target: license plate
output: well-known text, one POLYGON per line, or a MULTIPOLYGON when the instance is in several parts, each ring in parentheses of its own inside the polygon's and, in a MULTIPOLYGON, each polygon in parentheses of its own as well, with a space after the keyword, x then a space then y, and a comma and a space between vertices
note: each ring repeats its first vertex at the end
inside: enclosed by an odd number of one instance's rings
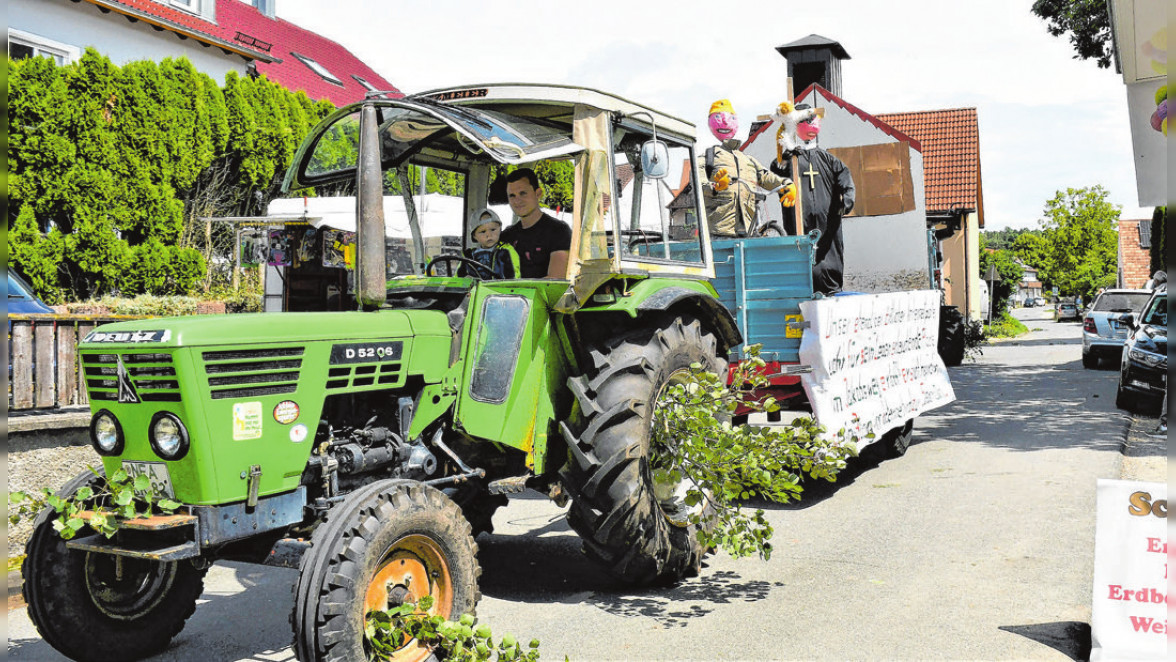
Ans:
POLYGON ((132 479, 140 475, 145 475, 149 478, 153 491, 159 495, 164 495, 171 498, 175 496, 166 464, 153 462, 138 462, 124 461, 122 467, 132 479))

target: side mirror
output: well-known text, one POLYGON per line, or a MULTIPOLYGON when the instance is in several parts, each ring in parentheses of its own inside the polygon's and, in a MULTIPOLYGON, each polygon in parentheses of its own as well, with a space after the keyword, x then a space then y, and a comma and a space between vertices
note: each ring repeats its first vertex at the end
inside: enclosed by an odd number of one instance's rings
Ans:
POLYGON ((1120 318, 1120 323, 1124 325, 1133 330, 1136 330, 1137 325, 1134 313, 1124 313, 1120 318))
POLYGON ((645 142, 642 146, 640 155, 642 174, 647 178, 658 180, 666 178, 669 173, 669 158, 668 149, 665 143, 655 139, 645 142))

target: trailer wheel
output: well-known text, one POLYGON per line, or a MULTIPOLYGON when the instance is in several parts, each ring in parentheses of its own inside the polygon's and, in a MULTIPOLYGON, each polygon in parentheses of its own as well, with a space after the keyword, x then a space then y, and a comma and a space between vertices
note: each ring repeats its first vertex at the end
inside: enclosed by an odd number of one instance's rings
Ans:
POLYGON ((902 457, 907 451, 911 442, 913 430, 914 419, 909 419, 903 426, 891 430, 885 433, 881 440, 885 456, 891 459, 902 457))
MULTIPOLYGON (((46 642, 71 659, 86 662, 111 662, 141 659, 162 651, 194 612, 207 568, 198 568, 187 560, 163 563, 69 549, 51 525, 58 515, 50 508, 38 514, 33 534, 26 547, 27 556, 23 565, 23 595, 30 619, 46 642)), ((98 487, 103 479, 87 471, 68 482, 59 492, 58 496, 70 496, 83 486, 98 487)))
POLYGON ((659 393, 696 362, 721 375, 726 367, 713 335, 692 317, 682 316, 655 326, 590 344, 592 364, 585 375, 569 379, 569 386, 579 402, 582 418, 573 429, 564 424, 562 430, 572 458, 560 475, 572 498, 567 521, 583 538, 585 553, 623 581, 637 584, 670 583, 698 573, 704 551, 698 539, 698 524, 692 524, 681 506, 681 486, 655 485, 650 465, 653 406, 659 393))
POLYGON ((965 357, 966 345, 965 331, 964 327, 965 321, 962 314, 955 306, 940 306, 940 323, 938 347, 938 351, 946 366, 951 367, 960 365, 965 357))
MULTIPOLYGON (((301 562, 292 617, 295 655, 304 662, 347 662, 371 659, 364 633, 366 613, 430 596, 435 600, 429 613, 453 620, 473 611, 480 596, 478 582, 481 571, 476 558, 477 546, 460 508, 438 490, 414 481, 390 480, 371 484, 351 494, 328 512, 325 523, 318 527, 301 562)), ((429 659, 432 652, 414 640, 407 642, 392 658, 398 662, 429 659)))

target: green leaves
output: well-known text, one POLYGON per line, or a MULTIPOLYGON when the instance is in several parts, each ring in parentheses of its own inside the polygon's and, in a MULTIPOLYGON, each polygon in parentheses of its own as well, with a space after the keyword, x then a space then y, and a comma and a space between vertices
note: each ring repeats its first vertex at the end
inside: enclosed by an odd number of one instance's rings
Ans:
MULTIPOLYGON (((110 478, 99 481, 98 487, 82 486, 72 495, 62 496, 54 494, 43 487, 40 494, 32 494, 20 491, 9 493, 9 520, 13 525, 24 519, 35 517, 48 507, 59 515, 52 521, 52 527, 64 539, 71 539, 88 527, 110 539, 118 531, 122 520, 151 516, 159 512, 170 514, 182 507, 181 503, 162 497, 154 491, 147 476, 130 477, 125 470, 119 469, 110 478)), ((103 475, 92 467, 87 467, 97 478, 103 475)))
POLYGON ((365 637, 375 660, 392 660, 400 649, 410 645, 417 645, 429 649, 439 660, 470 662, 493 660, 500 662, 533 662, 539 659, 539 640, 533 639, 525 650, 512 635, 506 633, 496 645, 490 627, 485 624, 477 624, 474 615, 464 614, 455 622, 427 613, 433 603, 432 596, 425 596, 417 603, 404 603, 385 610, 374 610, 366 614, 364 628, 365 637))
POLYGON ((650 462, 656 484, 685 481, 690 487, 683 500, 693 522, 703 523, 699 534, 702 544, 719 547, 736 558, 755 554, 764 559, 770 558, 772 529, 761 510, 750 512, 743 504, 757 499, 782 504, 800 496, 800 472, 818 479, 833 481, 848 457, 856 454, 856 446, 843 436, 828 437, 811 418, 798 418, 784 426, 733 426, 729 419, 741 406, 757 412, 779 411, 779 403, 772 398, 756 399, 755 392, 767 385, 765 362, 758 357, 759 345, 745 348, 746 357, 739 365, 728 388, 725 377, 703 371, 700 365, 693 365, 687 378, 664 389, 654 411, 652 452, 650 462))
POLYGON ((19 211, 11 225, 8 239, 9 261, 27 277, 38 294, 48 303, 87 299, 110 293, 171 295, 189 293, 206 275, 206 258, 195 248, 205 236, 198 216, 256 214, 263 209, 302 138, 333 106, 289 91, 268 80, 229 76, 224 89, 184 58, 130 62, 120 67, 90 48, 79 61, 58 67, 48 57, 8 61, 9 183, 10 209, 19 211))

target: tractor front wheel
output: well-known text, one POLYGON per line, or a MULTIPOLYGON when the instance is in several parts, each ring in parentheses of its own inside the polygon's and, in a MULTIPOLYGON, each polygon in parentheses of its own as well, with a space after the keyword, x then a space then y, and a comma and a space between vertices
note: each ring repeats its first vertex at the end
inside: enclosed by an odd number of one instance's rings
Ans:
MULTIPOLYGON (((162 651, 194 612, 207 568, 198 568, 189 561, 158 562, 69 549, 52 525, 58 514, 47 508, 37 518, 34 532, 26 547, 27 557, 23 565, 23 594, 30 618, 45 641, 71 659, 86 662, 111 662, 141 659, 162 651)), ((87 471, 75 478, 58 492, 59 496, 71 496, 84 486, 98 488, 103 478, 87 471)))
MULTIPOLYGON (((296 658, 305 662, 352 662, 373 659, 373 652, 365 638, 366 614, 430 596, 434 602, 427 613, 453 620, 473 611, 479 598, 477 550, 470 527, 458 506, 438 490, 414 481, 390 480, 371 484, 351 494, 327 513, 326 521, 314 531, 312 545, 301 561, 292 620, 296 658)), ((411 639, 391 656, 398 662, 426 660, 433 654, 430 649, 411 639)))
POLYGON ((581 418, 573 428, 563 425, 563 434, 571 452, 571 460, 560 475, 573 500, 566 519, 583 539, 585 552, 617 577, 632 584, 671 583, 698 573, 704 550, 698 539, 698 518, 684 517, 681 485, 656 485, 651 465, 653 412, 659 395, 665 387, 688 373, 692 363, 699 363, 707 370, 723 375, 727 365, 720 354, 716 338, 693 317, 681 316, 616 337, 593 342, 588 347, 592 362, 585 374, 568 380, 580 406, 581 418))

